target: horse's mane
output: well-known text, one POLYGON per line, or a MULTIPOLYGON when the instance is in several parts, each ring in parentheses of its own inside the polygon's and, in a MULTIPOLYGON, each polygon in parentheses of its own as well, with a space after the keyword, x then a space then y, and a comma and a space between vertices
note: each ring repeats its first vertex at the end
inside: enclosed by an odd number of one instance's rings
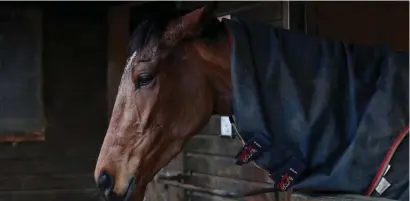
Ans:
MULTIPOLYGON (((173 10, 171 9, 164 12, 157 13, 147 17, 146 20, 142 21, 133 31, 129 45, 131 52, 142 49, 153 37, 158 39, 162 36, 164 32, 166 27, 171 20, 184 15, 192 11, 193 10, 173 10)), ((220 35, 225 33, 225 29, 222 23, 216 18, 205 26, 201 34, 201 38, 208 41, 213 41, 217 40, 220 35)))

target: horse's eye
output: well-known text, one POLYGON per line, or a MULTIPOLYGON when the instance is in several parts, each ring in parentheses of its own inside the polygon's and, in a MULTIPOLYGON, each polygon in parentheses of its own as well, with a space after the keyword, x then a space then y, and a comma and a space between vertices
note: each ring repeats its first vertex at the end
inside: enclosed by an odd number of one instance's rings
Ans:
POLYGON ((135 89, 139 89, 140 87, 145 86, 151 83, 154 78, 154 75, 149 73, 145 73, 140 75, 139 76, 136 81, 135 79, 134 85, 135 83, 135 89))

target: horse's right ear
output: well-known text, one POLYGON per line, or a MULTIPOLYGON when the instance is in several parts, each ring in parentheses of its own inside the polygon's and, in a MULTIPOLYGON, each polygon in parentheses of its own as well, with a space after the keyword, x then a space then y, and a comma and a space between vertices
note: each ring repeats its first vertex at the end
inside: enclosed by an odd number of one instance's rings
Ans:
POLYGON ((215 11, 218 3, 214 2, 188 13, 183 16, 178 18, 179 19, 174 20, 168 25, 164 35, 165 42, 168 44, 175 44, 181 40, 185 38, 198 36, 201 32, 204 27, 215 18, 215 11))

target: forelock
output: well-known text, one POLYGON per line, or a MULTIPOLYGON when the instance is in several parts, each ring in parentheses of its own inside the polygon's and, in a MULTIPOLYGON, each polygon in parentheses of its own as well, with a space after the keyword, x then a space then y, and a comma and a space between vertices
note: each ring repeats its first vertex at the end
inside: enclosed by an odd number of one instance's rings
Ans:
POLYGON ((131 36, 130 46, 130 50, 133 54, 135 51, 139 51, 145 47, 151 40, 155 39, 159 40, 164 33, 166 28, 170 21, 185 14, 190 11, 184 10, 167 10, 169 11, 157 13, 151 16, 149 16, 135 28, 131 36))

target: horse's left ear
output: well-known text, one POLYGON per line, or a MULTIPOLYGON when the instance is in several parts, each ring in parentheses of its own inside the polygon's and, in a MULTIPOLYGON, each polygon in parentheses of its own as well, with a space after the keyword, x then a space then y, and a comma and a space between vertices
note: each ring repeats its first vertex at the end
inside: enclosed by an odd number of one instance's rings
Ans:
POLYGON ((204 26, 205 26, 215 18, 215 11, 217 7, 217 2, 212 3, 188 13, 181 17, 173 21, 168 25, 164 35, 165 42, 168 44, 175 44, 181 40, 185 38, 194 37, 198 36, 201 32, 204 26))

